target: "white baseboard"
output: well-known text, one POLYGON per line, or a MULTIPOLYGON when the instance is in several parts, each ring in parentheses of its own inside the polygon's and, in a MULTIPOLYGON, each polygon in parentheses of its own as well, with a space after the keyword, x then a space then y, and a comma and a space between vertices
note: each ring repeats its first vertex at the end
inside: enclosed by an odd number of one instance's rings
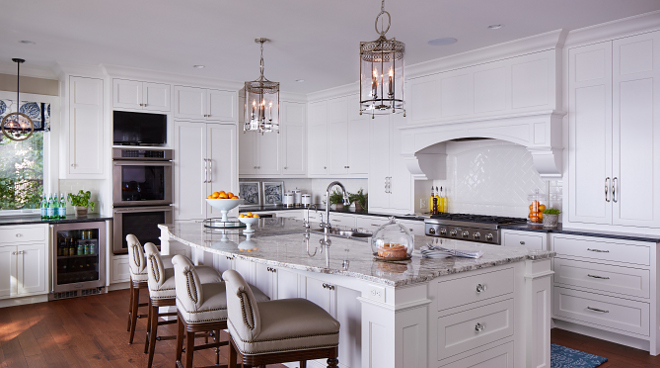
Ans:
POLYGON ((647 351, 650 351, 650 343, 648 340, 644 340, 629 336, 619 334, 594 328, 565 321, 554 319, 554 327, 557 328, 584 335, 599 339, 608 341, 627 346, 647 351))
POLYGON ((124 283, 120 283, 110 284, 107 288, 108 291, 112 291, 128 289, 130 288, 130 282, 122 282, 124 283))
POLYGON ((48 294, 43 294, 45 295, 32 296, 19 298, 15 298, 0 300, 0 308, 12 307, 17 306, 33 304, 37 303, 48 302, 48 294))

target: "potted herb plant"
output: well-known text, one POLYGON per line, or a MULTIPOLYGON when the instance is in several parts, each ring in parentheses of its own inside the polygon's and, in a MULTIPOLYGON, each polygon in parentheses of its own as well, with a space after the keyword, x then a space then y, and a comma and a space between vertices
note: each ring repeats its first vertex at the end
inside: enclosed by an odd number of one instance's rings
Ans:
POLYGON ((95 209, 95 203, 90 201, 91 196, 91 192, 89 191, 84 192, 83 190, 80 190, 78 194, 69 193, 67 197, 70 203, 75 209, 75 213, 76 217, 83 217, 87 216, 88 211, 88 207, 91 207, 92 211, 95 209))
POLYGON ((549 228, 553 228, 557 227, 558 223, 558 217, 561 212, 559 209, 553 208, 549 208, 542 211, 543 213, 543 227, 549 228))
POLYGON ((362 188, 360 188, 360 190, 355 193, 349 194, 349 201, 355 203, 355 211, 358 212, 362 212, 367 210, 367 208, 368 194, 364 193, 362 188))
POLYGON ((336 210, 341 210, 344 208, 343 201, 343 195, 340 191, 335 189, 330 195, 328 199, 330 205, 334 206, 332 208, 336 210))

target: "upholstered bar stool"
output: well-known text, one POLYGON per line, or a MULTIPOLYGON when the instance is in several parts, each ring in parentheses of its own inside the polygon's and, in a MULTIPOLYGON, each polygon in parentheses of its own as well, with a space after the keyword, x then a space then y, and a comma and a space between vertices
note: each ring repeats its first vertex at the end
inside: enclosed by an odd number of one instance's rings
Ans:
MULTIPOLYGON (((175 273, 176 301, 178 320, 176 358, 176 367, 192 368, 194 351, 203 349, 216 348, 216 366, 218 362, 218 348, 229 343, 225 341, 219 341, 220 330, 227 329, 227 296, 225 292, 225 282, 211 283, 202 283, 196 269, 189 259, 181 255, 175 255, 172 261, 175 273), (207 332, 212 330, 215 334, 215 342, 194 346, 194 337, 196 332, 207 332), (186 345, 185 349, 186 355, 185 366, 181 361, 183 349, 184 329, 185 333, 186 345)), ((255 301, 267 301, 268 297, 259 290, 245 283, 245 288, 249 289, 255 301)))
MULTIPOLYGON (((156 341, 172 339, 177 336, 158 336, 158 326, 164 324, 177 323, 176 319, 159 321, 159 317, 170 316, 176 316, 177 312, 160 313, 159 308, 172 306, 176 306, 176 292, 174 270, 169 262, 170 267, 166 267, 166 264, 157 248, 153 243, 149 242, 144 245, 147 262, 148 283, 149 293, 149 302, 147 326, 147 337, 145 341, 145 347, 144 354, 149 353, 148 364, 148 368, 152 367, 156 341)), ((205 266, 193 266, 197 273, 201 283, 213 283, 222 282, 221 276, 216 270, 211 267, 205 266)))
POLYGON ((305 299, 286 299, 261 302, 255 296, 241 275, 230 269, 222 274, 226 284, 228 321, 227 323, 230 334, 229 368, 237 367, 237 353, 241 355, 244 367, 264 366, 271 364, 299 361, 301 368, 306 367, 306 360, 327 358, 327 368, 337 367, 337 360, 340 323, 320 307, 305 299))
MULTIPOLYGON (((128 250, 130 281, 128 321, 127 331, 130 331, 129 340, 129 344, 133 343, 137 319, 146 317, 149 315, 138 315, 138 307, 147 307, 149 303, 140 303, 139 300, 140 289, 148 289, 148 274, 146 268, 147 264, 143 247, 135 235, 131 234, 127 234, 126 239, 128 250)), ((163 257, 162 261, 165 267, 172 268, 171 261, 171 256, 167 257, 163 257)))

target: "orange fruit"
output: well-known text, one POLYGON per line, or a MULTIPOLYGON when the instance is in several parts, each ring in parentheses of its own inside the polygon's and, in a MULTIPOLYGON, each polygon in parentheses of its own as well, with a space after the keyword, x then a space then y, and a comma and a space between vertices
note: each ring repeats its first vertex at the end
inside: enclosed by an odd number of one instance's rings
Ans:
POLYGON ((240 199, 236 196, 232 196, 234 197, 231 197, 231 199, 240 199))
POLYGON ((247 215, 248 217, 252 217, 253 214, 250 212, 248 212, 247 215))
POLYGON ((231 192, 227 192, 226 195, 227 193, 228 198, 231 198, 235 195, 231 192))
POLYGON ((228 199, 228 197, 225 193, 221 193, 218 198, 221 199, 228 199))
POLYGON ((533 204, 530 204, 529 207, 530 210, 533 210, 533 204))
POLYGON ((253 214, 253 218, 259 218, 259 215, 257 214, 253 214))
POLYGON ((546 206, 542 204, 538 206, 539 210, 540 211, 544 211, 546 208, 546 206))
POLYGON ((540 223, 543 219, 543 214, 541 213, 538 214, 539 221, 540 223))
POLYGON ((219 191, 218 194, 226 194, 225 191, 219 191))
POLYGON ((539 221, 539 217, 537 216, 531 216, 530 218, 531 222, 536 223, 540 222, 539 221))
POLYGON ((245 215, 243 214, 239 214, 239 218, 245 218, 245 215))
POLYGON ((218 199, 219 197, 218 195, 214 193, 214 194, 211 195, 211 198, 214 199, 218 199))
POLYGON ((220 194, 220 193, 216 191, 216 192, 211 193, 215 195, 216 195, 216 196, 220 194))
POLYGON ((206 197, 209 199, 212 199, 212 195, 210 195, 206 197))

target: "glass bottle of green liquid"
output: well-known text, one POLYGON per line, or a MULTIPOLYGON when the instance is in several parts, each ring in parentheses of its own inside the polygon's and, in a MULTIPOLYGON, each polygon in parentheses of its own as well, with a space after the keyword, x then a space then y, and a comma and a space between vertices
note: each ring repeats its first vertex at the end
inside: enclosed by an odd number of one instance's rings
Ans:
POLYGON ((43 193, 40 207, 40 211, 41 219, 44 220, 48 219, 47 214, 47 210, 48 204, 45 193, 43 193))
POLYGON ((61 195, 59 204, 58 209, 58 218, 61 219, 66 219, 66 205, 65 196, 63 192, 61 195))
POLYGON ((48 203, 47 209, 46 211, 47 215, 47 219, 56 219, 54 218, 55 214, 55 205, 52 194, 49 198, 48 203))

